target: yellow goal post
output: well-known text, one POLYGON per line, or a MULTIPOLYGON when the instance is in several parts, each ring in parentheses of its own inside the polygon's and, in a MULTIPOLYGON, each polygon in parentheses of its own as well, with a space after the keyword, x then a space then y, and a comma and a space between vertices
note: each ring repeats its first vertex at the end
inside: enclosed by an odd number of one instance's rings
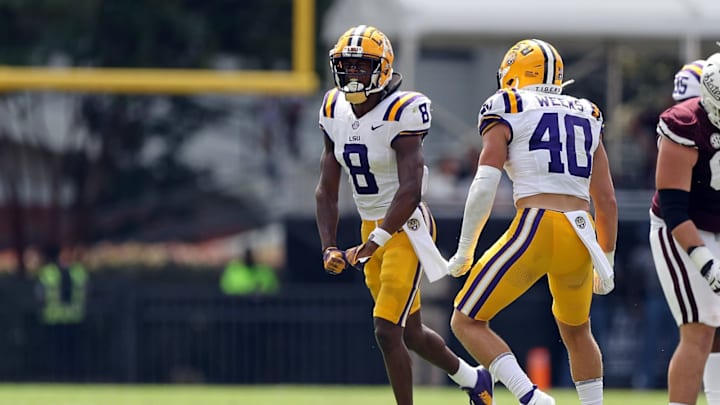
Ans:
POLYGON ((179 94, 216 93, 234 93, 280 95, 294 95, 311 94, 317 90, 319 82, 314 66, 315 0, 292 0, 292 69, 285 71, 230 71, 199 69, 146 69, 124 68, 53 68, 0 66, 0 92, 19 91, 61 91, 107 93, 149 94, 156 93, 179 94))

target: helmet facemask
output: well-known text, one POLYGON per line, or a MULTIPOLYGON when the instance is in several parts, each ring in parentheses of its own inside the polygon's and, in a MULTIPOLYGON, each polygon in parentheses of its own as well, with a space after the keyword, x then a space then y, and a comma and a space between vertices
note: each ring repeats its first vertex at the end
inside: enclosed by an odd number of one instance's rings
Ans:
POLYGON ((702 97, 701 102, 708 115, 708 118, 712 124, 716 127, 720 129, 720 103, 714 102, 709 98, 702 97))
POLYGON ((394 60, 394 54, 390 42, 386 36, 375 27, 363 25, 348 29, 329 52, 330 66, 336 87, 344 93, 347 101, 353 104, 360 104, 366 101, 369 95, 382 91, 390 81, 393 73, 392 64, 394 60), (364 66, 364 69, 356 69, 364 66))
POLYGON ((345 95, 346 100, 353 104, 360 104, 366 101, 368 96, 373 93, 380 91, 383 88, 378 84, 382 66, 381 59, 366 57, 361 58, 343 57, 331 57, 330 62, 331 68, 335 84, 345 95), (370 69, 358 69, 358 60, 366 61, 370 63, 370 69), (352 69, 352 72, 348 72, 347 69, 352 69))

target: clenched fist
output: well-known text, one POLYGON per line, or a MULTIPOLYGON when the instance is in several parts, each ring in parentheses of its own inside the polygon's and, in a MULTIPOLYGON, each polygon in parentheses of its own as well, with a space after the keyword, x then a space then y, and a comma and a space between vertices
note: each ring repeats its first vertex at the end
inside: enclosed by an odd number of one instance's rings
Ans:
POLYGON ((359 245, 355 246, 345 251, 345 255, 347 263, 352 266, 361 271, 365 270, 364 269, 364 265, 370 258, 378 248, 377 244, 373 242, 369 242, 359 245))
POLYGON ((473 257, 468 257, 460 255, 456 254, 451 257, 448 263, 448 273, 454 277, 459 277, 463 275, 471 269, 473 262, 473 257))
POLYGON ((348 264, 344 252, 336 247, 327 247, 323 253, 323 264, 325 271, 329 274, 334 275, 338 275, 344 271, 348 264))

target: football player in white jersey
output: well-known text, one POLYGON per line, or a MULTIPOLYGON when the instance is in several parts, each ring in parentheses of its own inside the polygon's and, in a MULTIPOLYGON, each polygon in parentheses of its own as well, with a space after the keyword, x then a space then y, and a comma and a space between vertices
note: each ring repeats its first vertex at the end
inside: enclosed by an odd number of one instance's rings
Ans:
POLYGON ((672 95, 674 101, 679 102, 691 98, 700 96, 700 76, 706 60, 696 60, 686 64, 674 75, 674 87, 672 95))
POLYGON ((412 374, 408 348, 443 370, 468 393, 472 404, 489 404, 493 381, 487 370, 481 367, 471 367, 448 348, 443 338, 422 323, 419 286, 422 268, 407 234, 402 227, 419 206, 433 240, 435 236, 434 221, 421 199, 426 172, 422 149, 423 137, 427 135, 431 124, 430 100, 422 93, 399 90, 401 76, 393 71, 393 50, 387 37, 375 27, 360 25, 347 30, 330 51, 330 65, 336 87, 326 93, 318 116, 324 141, 319 182, 316 189, 316 219, 323 250, 324 269, 331 274, 339 274, 349 265, 361 268, 374 302, 373 314, 375 336, 383 355, 387 374, 398 405, 412 405, 412 374), (336 234, 339 215, 337 203, 342 169, 347 173, 357 209, 362 220, 361 235, 362 244, 346 250, 337 247, 336 234))
POLYGON ((649 237, 657 273, 666 299, 680 330, 680 340, 668 367, 669 404, 696 404, 700 386, 703 381, 707 404, 720 405, 720 339, 717 334, 720 323, 720 52, 707 59, 700 77, 700 97, 690 98, 671 107, 661 113, 657 128, 659 148, 656 169, 656 192, 653 198, 650 213, 651 228, 649 237))
POLYGON ((617 232, 617 206, 606 153, 602 144, 603 118, 597 106, 590 101, 562 94, 563 62, 555 48, 545 41, 528 38, 513 45, 503 59, 498 74, 499 91, 484 102, 479 114, 479 131, 484 140, 476 174, 468 193, 457 251, 449 263, 449 272, 456 277, 470 271, 464 285, 455 298, 455 309, 451 322, 454 333, 469 352, 515 395, 521 404, 555 404, 554 398, 537 388, 522 369, 507 343, 489 327, 489 320, 524 293, 542 277, 547 275, 553 302, 552 311, 568 353, 572 377, 582 404, 601 404, 603 399, 603 370, 600 350, 591 332, 589 317, 592 293, 607 294, 614 288, 612 265, 617 232), (503 167, 513 184, 513 194, 517 213, 506 232, 472 265, 478 238, 490 214, 503 167), (594 220, 589 214, 591 196, 595 211, 594 220))

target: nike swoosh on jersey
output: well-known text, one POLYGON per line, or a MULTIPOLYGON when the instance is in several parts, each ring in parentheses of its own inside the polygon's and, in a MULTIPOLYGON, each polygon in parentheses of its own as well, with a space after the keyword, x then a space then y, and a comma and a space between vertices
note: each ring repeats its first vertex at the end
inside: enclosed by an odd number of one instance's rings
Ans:
POLYGON ((383 126, 385 124, 381 124, 376 126, 372 125, 371 126, 371 130, 375 130, 383 126))

